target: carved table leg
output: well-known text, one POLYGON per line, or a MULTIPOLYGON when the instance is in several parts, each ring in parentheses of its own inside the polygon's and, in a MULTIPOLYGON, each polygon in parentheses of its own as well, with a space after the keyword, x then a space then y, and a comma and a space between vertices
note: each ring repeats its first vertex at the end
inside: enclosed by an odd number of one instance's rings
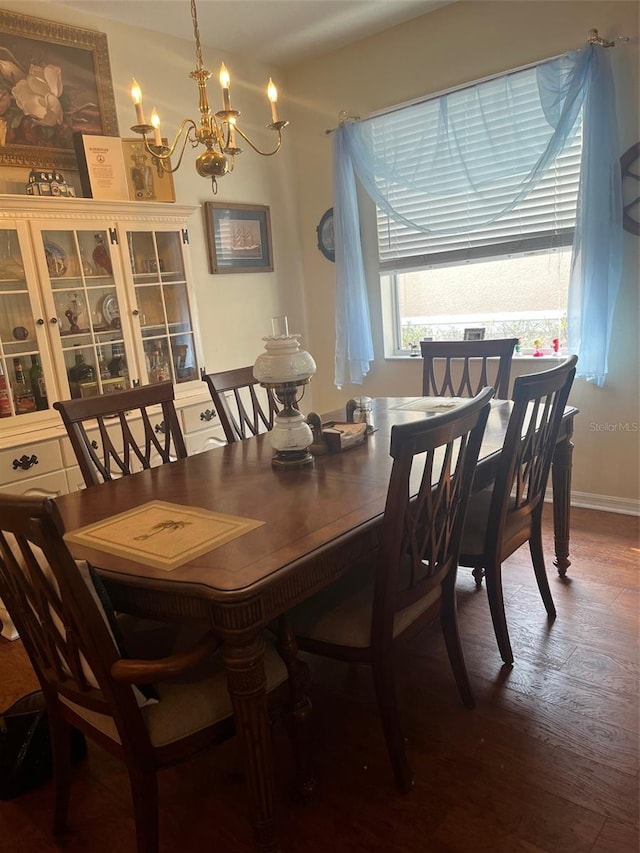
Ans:
POLYGON ((571 562, 569 558, 571 481, 573 445, 569 436, 564 440, 558 443, 554 453, 552 468, 553 509, 555 549, 556 559, 553 564, 557 567, 559 577, 564 577, 571 562))
POLYGON ((241 645, 233 645, 226 641, 223 646, 223 654, 227 674, 228 686, 234 709, 237 736, 242 750, 250 803, 250 810, 257 850, 261 853, 279 853, 280 849, 277 841, 274 816, 274 772, 266 693, 266 678, 264 668, 264 641, 260 636, 241 645))

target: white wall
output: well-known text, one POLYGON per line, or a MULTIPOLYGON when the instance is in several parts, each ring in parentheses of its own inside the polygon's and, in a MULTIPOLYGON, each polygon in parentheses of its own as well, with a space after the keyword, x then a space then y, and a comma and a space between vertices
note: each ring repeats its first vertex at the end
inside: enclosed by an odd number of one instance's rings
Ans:
MULTIPOLYGON (((239 157, 234 172, 219 180, 217 197, 212 194, 211 183, 195 173, 195 152, 188 146, 181 169, 174 175, 177 202, 198 205, 211 200, 270 205, 275 272, 213 275, 209 273, 203 214, 197 210, 190 219, 190 242, 206 368, 211 371, 251 364, 263 347, 261 337, 271 332, 271 316, 288 313, 291 329, 305 333, 305 312, 298 230, 287 160, 291 158, 290 141, 286 139, 282 150, 276 157, 261 157, 247 148, 239 157)), ((142 86, 146 111, 156 105, 161 116, 163 135, 171 138, 184 117, 199 118, 197 86, 188 76, 195 66, 194 41, 181 40, 130 27, 96 16, 83 14, 52 2, 1 2, 2 9, 103 32, 107 35, 120 136, 133 137, 130 127, 136 120, 129 93, 131 76, 142 86)), ((207 45, 207 33, 202 32, 204 64, 214 73, 208 88, 212 110, 223 108, 217 76, 220 63, 224 60, 232 76, 232 105, 242 111, 242 128, 266 150, 273 146, 273 133, 264 129, 271 117, 265 89, 270 75, 280 81, 279 71, 207 45)), ((11 190, 20 192, 28 176, 28 169, 4 169, 0 169, 0 192, 7 191, 7 181, 12 181, 11 190)), ((287 99, 281 98, 283 115, 287 99)), ((149 3, 149 14, 153 14, 153 3, 149 3)), ((187 2, 184 15, 190 15, 187 2)), ((65 173, 71 183, 75 177, 65 173)))
MULTIPOLYGON (((359 390, 351 385, 339 391, 333 387, 334 266, 317 251, 315 229, 324 210, 332 205, 331 166, 331 141, 324 131, 335 126, 341 109, 363 117, 379 109, 580 47, 593 26, 609 39, 621 34, 631 37, 629 45, 616 47, 612 55, 616 82, 622 151, 638 140, 638 4, 634 2, 544 2, 477 0, 456 3, 326 56, 287 69, 286 88, 289 100, 295 100, 291 115, 295 129, 294 148, 311 350, 320 368, 314 380, 315 404, 321 411, 337 407, 359 390)), ((615 317, 609 379, 604 390, 578 380, 570 401, 582 411, 576 420, 574 492, 618 498, 610 505, 631 508, 638 505, 640 462, 638 432, 612 431, 606 425, 640 423, 638 400, 638 238, 624 233, 624 274, 615 317)), ((361 390, 370 395, 417 394, 421 386, 421 360, 384 360, 379 287, 375 267, 375 247, 370 247, 367 263, 375 354, 375 362, 361 390)), ((518 373, 542 367, 537 361, 517 364, 518 373)))

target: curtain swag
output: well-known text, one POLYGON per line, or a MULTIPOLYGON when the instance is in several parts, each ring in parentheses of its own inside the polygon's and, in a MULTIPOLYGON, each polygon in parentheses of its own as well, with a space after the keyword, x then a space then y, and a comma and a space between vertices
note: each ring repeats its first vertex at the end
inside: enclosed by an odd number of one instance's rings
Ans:
POLYGON ((468 217, 462 217, 452 233, 469 233, 509 212, 532 191, 575 134, 581 110, 583 118, 583 144, 568 305, 568 346, 579 355, 578 374, 601 387, 605 381, 614 307, 621 277, 622 207, 615 94, 609 54, 605 48, 592 44, 526 70, 513 72, 402 109, 404 127, 411 126, 411 134, 397 132, 398 111, 362 121, 341 123, 334 135, 334 225, 336 260, 336 324, 335 385, 360 384, 374 358, 360 232, 356 177, 378 207, 395 220, 426 234, 438 232, 429 221, 429 200, 443 183, 432 179, 445 173, 452 178, 446 185, 447 194, 467 194, 470 200, 468 217), (542 123, 546 131, 536 144, 524 144, 523 124, 532 120, 529 106, 525 116, 518 102, 518 75, 535 74, 539 98, 532 119, 542 123), (424 212, 419 223, 409 220, 394 208, 394 198, 408 192, 424 198, 424 212), (505 199, 502 210, 483 211, 483 194, 498 183, 505 199), (500 104, 500 122, 483 122, 483 104, 500 104), (422 127, 432 127, 435 121, 438 134, 429 133, 430 144, 420 144, 422 127), (473 124, 472 139, 465 131, 473 124))

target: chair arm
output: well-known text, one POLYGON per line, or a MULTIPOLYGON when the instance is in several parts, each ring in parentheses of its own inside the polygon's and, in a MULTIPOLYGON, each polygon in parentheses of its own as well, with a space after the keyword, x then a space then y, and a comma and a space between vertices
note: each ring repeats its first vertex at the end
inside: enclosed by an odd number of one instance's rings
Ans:
POLYGON ((174 654, 167 657, 153 660, 120 659, 114 662, 111 668, 111 676, 117 681, 141 684, 148 684, 176 676, 195 668, 212 656, 220 645, 220 639, 209 633, 194 646, 186 651, 174 654))

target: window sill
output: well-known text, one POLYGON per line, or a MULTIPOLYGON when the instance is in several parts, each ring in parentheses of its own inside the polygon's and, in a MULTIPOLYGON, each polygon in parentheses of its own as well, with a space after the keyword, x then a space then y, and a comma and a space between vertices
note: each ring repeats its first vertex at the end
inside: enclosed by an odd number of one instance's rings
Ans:
MULTIPOLYGON (((562 361, 569 357, 571 353, 565 352, 554 354, 544 354, 541 356, 535 356, 532 354, 514 354, 513 358, 513 362, 555 362, 562 361)), ((385 361, 405 361, 421 360, 421 355, 399 354, 385 356, 385 361)))

